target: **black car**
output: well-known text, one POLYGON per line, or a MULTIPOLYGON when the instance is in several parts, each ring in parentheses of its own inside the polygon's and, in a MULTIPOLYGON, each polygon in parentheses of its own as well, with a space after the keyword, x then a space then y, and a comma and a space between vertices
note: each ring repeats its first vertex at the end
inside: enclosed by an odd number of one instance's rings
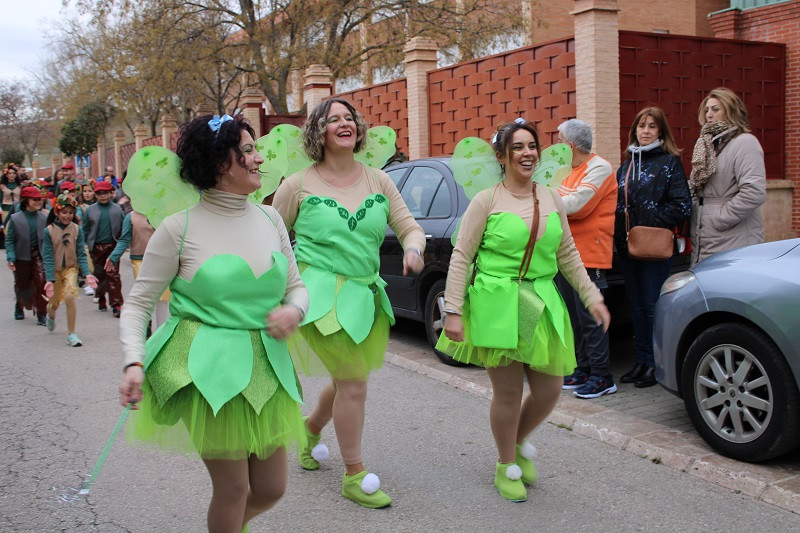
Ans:
MULTIPOLYGON (((445 282, 452 250, 451 237, 457 221, 465 210, 469 202, 461 187, 455 183, 449 164, 449 158, 430 158, 396 164, 385 169, 399 190, 407 206, 425 232, 426 244, 424 255, 425 267, 418 276, 402 276, 403 252, 397 238, 388 226, 385 240, 381 248, 381 260, 380 275, 387 283, 386 290, 396 316, 424 322, 428 341, 434 346, 443 328, 442 318, 445 282)), ((436 351, 437 355, 444 363, 459 365, 444 353, 436 351)))
MULTIPOLYGON (((380 275, 387 283, 386 290, 396 316, 423 322, 430 345, 434 347, 443 328, 442 314, 444 307, 444 289, 452 248, 451 237, 459 219, 466 209, 469 201, 460 185, 455 182, 449 165, 450 157, 440 157, 415 160, 392 165, 384 169, 396 185, 409 209, 424 230, 427 243, 424 255, 425 267, 418 276, 402 276, 403 251, 395 235, 388 226, 385 240, 380 250, 381 258, 380 275)), ((608 288, 605 293, 605 299, 612 316, 612 323, 630 323, 630 314, 624 292, 624 283, 615 255, 612 268, 607 272, 608 288)), ((672 273, 687 270, 690 256, 677 256, 673 262, 672 273)), ((434 350, 439 358, 445 363, 457 366, 461 365, 444 353, 434 350)))

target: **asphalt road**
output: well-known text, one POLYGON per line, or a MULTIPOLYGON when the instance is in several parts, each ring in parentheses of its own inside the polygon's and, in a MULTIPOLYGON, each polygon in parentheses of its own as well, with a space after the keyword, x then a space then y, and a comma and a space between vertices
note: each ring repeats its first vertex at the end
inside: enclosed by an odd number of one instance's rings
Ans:
MULTIPOLYGON (((638 531, 787 531, 800 529, 798 516, 549 424, 534 432, 540 478, 525 503, 515 504, 503 500, 491 485, 496 457, 488 423, 488 401, 388 364, 370 382, 364 456, 366 465, 381 476, 384 487, 395 501, 385 510, 365 510, 339 496, 342 467, 331 426, 323 435, 333 454, 319 472, 303 472, 290 453, 290 478, 286 496, 275 509, 253 521, 250 531, 638 531)), ((117 335, 118 321, 108 313, 99 313, 86 296, 79 303, 78 331, 85 345, 75 349, 66 346, 63 310, 54 334, 35 324, 31 317, 14 322, 11 273, 2 267, 0 279, 0 531, 138 532, 161 531, 199 532, 205 530, 205 513, 211 486, 201 461, 149 451, 128 445, 121 435, 87 499, 74 499, 78 486, 91 470, 121 412, 116 393, 121 364, 117 335)), ((324 380, 303 378, 307 404, 312 405, 324 380)), ((129 266, 123 265, 125 281, 130 288, 129 266)))

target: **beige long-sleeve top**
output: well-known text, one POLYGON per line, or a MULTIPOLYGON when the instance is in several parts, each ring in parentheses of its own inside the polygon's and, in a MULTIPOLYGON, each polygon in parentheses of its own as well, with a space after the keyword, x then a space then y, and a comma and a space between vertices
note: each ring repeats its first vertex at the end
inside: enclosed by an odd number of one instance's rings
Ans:
MULTIPOLYGON (((124 365, 143 360, 145 353, 145 333, 151 312, 162 294, 176 276, 191 280, 200 267, 213 256, 223 254, 236 254, 248 263, 257 278, 273 266, 272 252, 282 252, 288 259, 288 279, 283 303, 294 305, 305 313, 309 305, 308 293, 300 278, 286 227, 276 210, 268 206, 257 206, 249 202, 245 196, 210 189, 204 192, 199 204, 188 211, 188 226, 186 212, 180 212, 165 219, 152 236, 145 252, 140 273, 124 304, 120 324, 120 337, 123 347, 124 365)), ((219 298, 225 298, 225 287, 220 287, 219 298)))
MULTIPOLYGON (((470 265, 478 250, 490 215, 503 212, 510 212, 520 217, 530 230, 533 221, 534 207, 532 193, 521 195, 510 192, 501 184, 478 193, 470 203, 462 219, 455 247, 451 257, 445 289, 445 307, 447 311, 461 314, 468 281, 467 276, 470 265)), ((546 187, 537 186, 537 196, 539 203, 539 224, 536 239, 540 239, 545 230, 548 214, 557 211, 561 219, 562 237, 556 256, 558 268, 567 280, 577 291, 586 308, 603 301, 602 295, 587 274, 571 234, 562 201, 556 192, 546 187)))
POLYGON ((347 187, 336 187, 324 181, 313 166, 289 177, 281 184, 276 193, 273 204, 283 218, 287 227, 292 229, 296 220, 301 202, 308 196, 324 196, 332 198, 351 212, 355 211, 368 195, 380 193, 388 198, 390 210, 387 222, 397 236, 404 250, 417 249, 421 252, 425 249, 425 239, 424 232, 408 209, 397 188, 385 172, 362 165, 360 178, 353 184, 347 187))

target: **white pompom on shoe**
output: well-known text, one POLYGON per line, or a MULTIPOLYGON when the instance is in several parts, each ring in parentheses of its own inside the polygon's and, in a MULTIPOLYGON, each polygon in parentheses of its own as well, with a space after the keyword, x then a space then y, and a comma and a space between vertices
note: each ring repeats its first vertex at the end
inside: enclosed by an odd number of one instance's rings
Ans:
POLYGON ((378 491, 380 487, 380 482, 379 478, 376 474, 372 473, 368 473, 363 479, 361 484, 361 488, 364 493, 369 495, 374 493, 378 491))
POLYGON ((520 445, 519 451, 521 456, 529 460, 531 460, 537 456, 538 451, 534 445, 528 441, 526 441, 520 445))
POLYGON ((516 464, 512 464, 507 467, 505 474, 508 479, 513 480, 519 480, 522 475, 522 471, 520 467, 516 464))
POLYGON ((329 450, 327 446, 323 443, 319 443, 312 449, 311 453, 311 457, 318 462, 326 460, 329 458, 329 450))

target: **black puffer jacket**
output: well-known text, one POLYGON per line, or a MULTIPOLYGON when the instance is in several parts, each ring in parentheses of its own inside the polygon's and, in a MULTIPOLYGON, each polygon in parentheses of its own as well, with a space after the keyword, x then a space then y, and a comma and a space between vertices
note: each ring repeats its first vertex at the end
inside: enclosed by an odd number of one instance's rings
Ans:
POLYGON ((628 181, 628 208, 631 228, 640 225, 668 228, 673 228, 691 215, 691 198, 687 180, 680 158, 667 153, 658 145, 640 148, 636 146, 628 147, 632 157, 623 162, 617 172, 619 190, 616 212, 614 242, 618 252, 627 254, 625 207, 625 177, 629 166, 633 164, 628 181))

